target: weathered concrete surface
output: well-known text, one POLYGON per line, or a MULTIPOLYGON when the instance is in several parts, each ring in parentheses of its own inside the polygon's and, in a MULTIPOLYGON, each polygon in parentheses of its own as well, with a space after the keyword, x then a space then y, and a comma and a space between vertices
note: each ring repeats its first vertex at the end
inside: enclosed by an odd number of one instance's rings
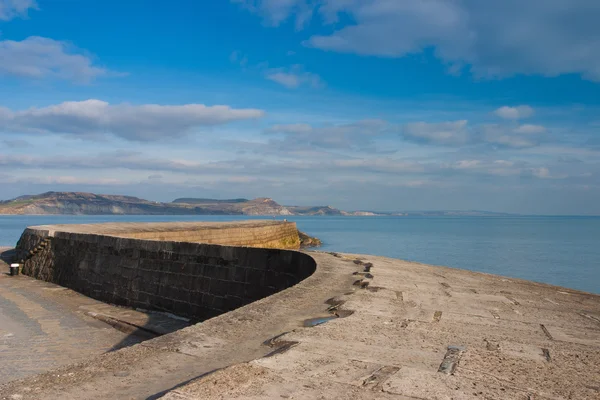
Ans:
POLYGON ((546 285, 442 267, 437 267, 379 257, 309 253, 317 262, 318 268, 313 275, 292 288, 191 327, 72 366, 38 376, 35 381, 16 381, 0 387, 0 398, 45 399, 157 398, 163 395, 168 399, 266 399, 281 398, 314 399, 599 399, 600 392, 600 296, 546 285), (305 319, 330 316, 334 313, 341 317, 313 327, 305 327, 305 319))
POLYGON ((32 227, 37 230, 47 230, 51 232, 65 232, 103 235, 137 239, 215 244, 230 246, 239 246, 286 249, 298 249, 300 245, 299 234, 295 223, 277 220, 250 220, 248 221, 220 222, 176 222, 154 223, 119 223, 81 224, 63 224, 32 227))
MULTIPOLYGON (((23 261, 22 271, 26 275, 65 286, 98 300, 124 306, 169 312, 201 321, 232 310, 292 286, 313 273, 315 268, 314 260, 305 254, 281 249, 225 246, 201 243, 152 240, 115 236, 120 228, 130 236, 133 232, 148 232, 155 228, 163 230, 175 224, 131 224, 100 224, 83 226, 73 225, 53 225, 26 228, 18 242, 16 258, 23 261)), ((229 231, 231 224, 225 223, 224 231, 229 231)), ((277 229, 288 225, 278 223, 274 225, 277 229)), ((217 224, 212 224, 214 231, 218 231, 217 224)), ((235 226, 253 225, 236 223, 235 226)), ((253 231, 249 229, 250 237, 253 231)))
POLYGON ((23 276, 13 277, 7 275, 8 265, 0 261, 0 384, 38 374, 57 367, 84 360, 89 357, 134 344, 159 334, 169 333, 187 326, 185 322, 164 316, 117 308, 89 298, 62 287, 23 276), (118 330, 103 322, 99 318, 111 323, 121 323, 118 330))
POLYGON ((282 336, 278 340, 298 343, 287 352, 225 369, 174 390, 165 399, 268 399, 272 398, 415 399, 600 399, 600 296, 544 285, 463 271, 392 260, 380 257, 356 256, 374 263, 368 288, 339 296, 344 309, 354 310, 354 315, 309 329, 298 330, 282 336), (456 352, 448 352, 449 345, 461 348, 456 352), (444 367, 449 368, 448 373, 438 371, 444 367))

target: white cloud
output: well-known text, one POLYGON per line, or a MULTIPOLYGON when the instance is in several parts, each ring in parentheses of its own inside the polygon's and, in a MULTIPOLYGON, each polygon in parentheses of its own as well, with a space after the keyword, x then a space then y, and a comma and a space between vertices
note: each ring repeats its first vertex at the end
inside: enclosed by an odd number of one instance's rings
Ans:
POLYGON ((267 74, 266 77, 270 80, 280 84, 288 88, 297 88, 300 84, 300 79, 297 75, 288 73, 280 72, 274 72, 276 73, 267 74))
POLYGON ((513 131, 518 134, 535 134, 544 133, 546 130, 546 128, 542 126, 538 125, 529 124, 525 124, 519 126, 513 131))
POLYGON ((270 68, 268 62, 262 62, 255 65, 249 65, 248 57, 239 51, 236 50, 231 53, 229 57, 230 62, 238 65, 246 71, 257 71, 267 79, 289 89, 295 89, 303 86, 307 86, 315 88, 322 87, 323 83, 320 77, 316 74, 305 71, 304 67, 299 64, 295 64, 288 67, 270 68))
POLYGON ((482 124, 469 126, 467 120, 459 120, 437 123, 417 122, 404 125, 403 132, 403 137, 407 140, 420 143, 443 146, 452 146, 456 147, 468 145, 482 144, 490 144, 495 146, 513 148, 525 148, 537 146, 545 139, 544 135, 546 128, 540 125, 526 124, 515 126, 511 124, 482 124))
POLYGON ((174 105, 158 105, 154 104, 140 105, 121 104, 113 105, 103 101, 93 99, 79 102, 67 102, 42 108, 32 108, 21 111, 13 111, 0 108, 0 127, 5 131, 16 132, 52 133, 77 135, 82 137, 108 133, 130 140, 149 141, 181 137, 187 134, 192 128, 223 124, 234 121, 258 118, 264 116, 264 111, 256 109, 233 109, 226 105, 207 106, 200 104, 174 105))
POLYGON ((231 63, 236 64, 244 68, 247 64, 248 62, 248 58, 241 52, 237 50, 235 50, 230 54, 229 59, 231 63))
POLYGON ((322 81, 318 75, 304 71, 300 65, 295 65, 289 68, 279 68, 267 69, 265 76, 267 79, 291 89, 295 89, 303 85, 309 86, 315 88, 322 86, 322 81))
POLYGON ((467 127, 468 120, 460 120, 456 121, 435 123, 429 123, 423 122, 409 123, 404 126, 403 135, 405 139, 417 142, 441 145, 458 145, 465 144, 470 140, 470 136, 467 127))
POLYGON ((541 134, 547 130, 542 126, 536 125, 521 125, 516 127, 510 128, 506 126, 494 124, 488 124, 478 127, 483 141, 492 144, 504 147, 517 148, 524 148, 533 147, 539 145, 544 138, 541 134))
POLYGON ((266 133, 276 135, 283 135, 285 139, 281 140, 272 141, 271 144, 279 147, 292 148, 302 148, 307 147, 331 149, 343 149, 372 150, 374 145, 374 139, 378 136, 396 130, 395 126, 385 121, 375 119, 373 120, 363 120, 347 124, 335 125, 314 126, 306 124, 293 124, 275 125, 269 128, 266 133))
POLYGON ((452 67, 468 64, 475 75, 481 77, 501 77, 519 74, 536 74, 551 76, 574 73, 582 75, 586 79, 600 81, 600 31, 597 27, 600 11, 597 0, 506 0, 493 2, 477 0, 429 0, 425 1, 407 0, 317 0, 309 3, 305 0, 251 0, 251 10, 262 15, 270 25, 278 25, 292 16, 303 20, 309 15, 306 10, 310 3, 313 11, 317 9, 325 23, 335 22, 333 34, 311 36, 306 45, 326 50, 387 57, 401 57, 434 47, 436 56, 452 67))
POLYGON ((508 119, 515 120, 527 118, 533 115, 534 111, 530 106, 526 105, 523 105, 515 107, 504 106, 497 109, 494 112, 496 115, 504 119, 508 119))
POLYGON ((333 164, 338 167, 355 169, 364 171, 377 172, 383 172, 396 174, 405 173, 421 173, 425 172, 425 166, 413 161, 400 160, 389 158, 378 158, 376 159, 364 158, 362 159, 343 159, 334 161, 333 164))
POLYGON ((2 142, 5 147, 10 148, 23 148, 31 146, 32 145, 28 142, 24 140, 18 139, 14 139, 16 140, 3 140, 2 142))
POLYGON ((8 21, 14 18, 19 17, 27 17, 27 13, 29 9, 37 9, 37 4, 35 0, 0 0, 0 21, 8 21))
POLYGON ((294 134, 308 134, 314 131, 314 129, 311 125, 307 124, 278 124, 271 127, 266 131, 269 133, 273 133, 294 134))
POLYGON ((526 161, 496 160, 474 159, 476 160, 462 160, 440 167, 443 169, 465 173, 497 177, 522 177, 542 179, 566 179, 571 176, 565 173, 559 174, 552 174, 547 166, 536 166, 526 161))
POLYGON ((52 39, 32 36, 21 41, 4 40, 0 42, 0 75, 5 75, 37 79, 46 78, 55 78, 75 81, 85 83, 101 76, 112 74, 104 68, 95 66, 90 56, 65 42, 57 41, 52 39))
POLYGON ((551 175, 549 169, 545 167, 539 167, 541 168, 536 168, 532 169, 532 174, 536 177, 542 179, 547 179, 551 177, 551 175))
POLYGON ((295 15, 295 25, 297 29, 301 29, 312 16, 313 12, 313 6, 306 0, 230 0, 234 3, 237 3, 253 12, 260 14, 264 19, 267 25, 274 26, 278 26, 287 20, 291 15, 295 15))

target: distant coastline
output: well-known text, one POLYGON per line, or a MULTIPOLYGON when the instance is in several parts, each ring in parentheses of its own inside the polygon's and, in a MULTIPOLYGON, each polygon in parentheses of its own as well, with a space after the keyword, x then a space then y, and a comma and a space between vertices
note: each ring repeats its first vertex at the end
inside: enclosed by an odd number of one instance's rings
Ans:
POLYGON ((0 215, 238 215, 261 216, 316 216, 320 215, 341 216, 516 216, 512 214, 483 211, 408 211, 404 212, 354 211, 345 211, 329 206, 284 206, 269 198, 257 198, 252 200, 241 198, 232 199, 180 198, 170 202, 156 202, 130 196, 118 195, 107 195, 79 192, 49 192, 41 194, 21 196, 10 200, 0 201, 0 215))

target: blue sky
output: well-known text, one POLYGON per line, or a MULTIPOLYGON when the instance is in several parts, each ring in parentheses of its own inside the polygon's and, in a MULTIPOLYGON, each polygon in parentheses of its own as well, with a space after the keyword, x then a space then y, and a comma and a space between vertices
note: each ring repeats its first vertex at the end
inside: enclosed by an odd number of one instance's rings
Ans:
POLYGON ((220 1, 0 0, 0 199, 50 190, 88 191, 134 195, 165 202, 177 197, 271 197, 284 204, 331 205, 346 209, 389 210, 442 209, 476 209, 539 214, 600 214, 600 4, 595 0, 539 0, 494 2, 475 0, 245 0, 220 1))

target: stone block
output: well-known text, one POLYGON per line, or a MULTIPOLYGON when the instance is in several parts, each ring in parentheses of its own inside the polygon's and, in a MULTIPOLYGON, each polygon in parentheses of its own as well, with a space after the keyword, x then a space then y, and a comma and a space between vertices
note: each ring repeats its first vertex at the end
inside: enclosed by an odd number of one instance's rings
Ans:
POLYGON ((245 288, 246 284, 241 282, 229 282, 228 290, 227 295, 228 293, 228 296, 240 297, 240 298, 244 296, 245 294, 245 288))
POLYGON ((218 310, 225 311, 227 310, 225 297, 219 296, 214 296, 213 299, 211 307, 218 310))
POLYGON ((217 296, 223 296, 227 295, 229 288, 229 282, 225 280, 217 279, 211 281, 210 293, 217 296))
POLYGON ((231 311, 245 305, 243 298, 239 297, 232 296, 228 296, 226 299, 225 303, 226 303, 225 307, 227 311, 231 311))
POLYGON ((212 307, 214 297, 215 297, 214 295, 206 293, 204 293, 202 297, 202 305, 209 307, 212 307))
POLYGON ((210 292, 211 288, 212 280, 209 278, 204 278, 206 277, 202 278, 200 282, 200 286, 195 289, 202 291, 200 292, 206 293, 210 292))
POLYGON ((236 267, 232 267, 230 276, 232 281, 239 282, 245 282, 246 280, 246 268, 244 267, 238 266, 236 267))
POLYGON ((264 271, 258 270, 252 268, 248 268, 247 270, 246 268, 246 280, 245 280, 249 285, 258 286, 262 285, 264 280, 264 271))

